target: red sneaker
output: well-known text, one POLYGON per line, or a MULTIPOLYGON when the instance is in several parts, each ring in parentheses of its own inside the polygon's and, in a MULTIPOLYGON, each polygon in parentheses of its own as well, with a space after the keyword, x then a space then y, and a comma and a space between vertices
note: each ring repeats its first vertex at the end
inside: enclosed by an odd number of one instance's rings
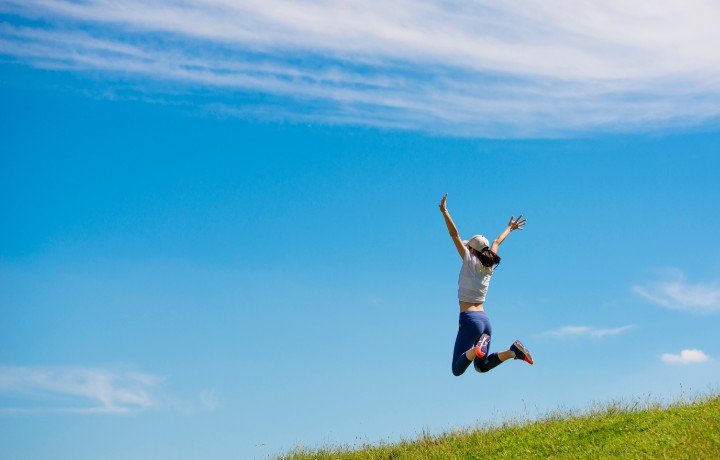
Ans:
POLYGON ((525 361, 532 365, 534 362, 532 357, 529 351, 524 347, 520 341, 516 340, 510 348, 516 355, 514 359, 520 359, 525 361))

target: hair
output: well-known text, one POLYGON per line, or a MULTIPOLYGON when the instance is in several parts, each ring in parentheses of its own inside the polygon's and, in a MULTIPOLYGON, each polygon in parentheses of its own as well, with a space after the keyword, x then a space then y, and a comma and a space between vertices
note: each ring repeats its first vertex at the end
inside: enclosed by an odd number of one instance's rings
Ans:
POLYGON ((499 264, 502 258, 488 247, 483 248, 482 251, 478 251, 468 245, 469 250, 478 258, 483 266, 488 267, 492 267, 499 264))

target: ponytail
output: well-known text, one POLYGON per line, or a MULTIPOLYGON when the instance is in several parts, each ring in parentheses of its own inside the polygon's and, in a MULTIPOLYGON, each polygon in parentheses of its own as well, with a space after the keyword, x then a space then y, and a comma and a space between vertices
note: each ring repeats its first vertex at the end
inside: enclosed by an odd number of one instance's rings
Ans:
POLYGON ((478 251, 473 248, 470 248, 473 253, 480 261, 483 266, 488 267, 492 267, 499 264, 502 258, 488 247, 483 247, 482 251, 478 251))

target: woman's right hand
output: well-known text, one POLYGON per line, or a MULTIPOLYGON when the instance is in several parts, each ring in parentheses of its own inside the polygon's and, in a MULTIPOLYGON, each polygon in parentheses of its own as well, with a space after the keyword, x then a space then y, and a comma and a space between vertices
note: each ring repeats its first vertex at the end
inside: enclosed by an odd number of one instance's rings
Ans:
POLYGON ((511 231, 516 230, 523 230, 523 227, 526 223, 526 219, 522 219, 522 213, 518 218, 514 220, 514 216, 511 216, 510 220, 508 224, 508 227, 511 231))
POLYGON ((442 199, 440 204, 439 207, 441 211, 443 213, 447 211, 446 204, 447 196, 447 192, 442 199))

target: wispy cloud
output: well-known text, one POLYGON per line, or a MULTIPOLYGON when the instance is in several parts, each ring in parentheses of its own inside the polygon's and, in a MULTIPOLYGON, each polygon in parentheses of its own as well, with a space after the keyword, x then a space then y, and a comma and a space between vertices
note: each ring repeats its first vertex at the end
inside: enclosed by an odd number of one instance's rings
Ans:
POLYGON ((591 326, 565 326, 559 329, 545 332, 545 333, 541 335, 553 337, 583 337, 581 336, 599 338, 617 335, 634 328, 634 325, 626 325, 621 327, 611 328, 599 328, 591 326))
POLYGON ((709 356, 699 349, 684 349, 678 354, 674 354, 666 353, 661 355, 660 358, 663 362, 674 364, 683 364, 702 363, 709 360, 709 356))
POLYGON ((134 82, 145 91, 160 91, 169 81, 190 91, 218 96, 207 104, 226 114, 398 127, 465 135, 512 137, 560 134, 579 131, 640 129, 705 123, 720 117, 720 57, 714 45, 720 41, 720 5, 712 0, 575 2, 570 0, 516 3, 410 0, 383 2, 376 0, 321 1, 299 0, 167 0, 118 2, 107 0, 6 0, 1 3, 0 53, 32 66, 73 71, 99 71, 134 82))
POLYGON ((660 281, 631 286, 634 292, 652 303, 669 309, 684 310, 705 314, 720 313, 720 288, 719 284, 699 283, 689 283, 682 271, 675 269, 667 269, 662 272, 662 276, 660 281))
POLYGON ((220 406, 219 401, 217 397, 215 389, 206 389, 200 392, 200 397, 201 403, 203 408, 207 410, 212 411, 216 410, 220 406))
POLYGON ((0 407, 0 413, 67 412, 98 413, 109 413, 118 414, 135 412, 153 406, 156 402, 153 394, 154 390, 163 379, 157 376, 135 372, 79 367, 23 367, 1 366, 0 371, 0 395, 3 399, 3 407, 0 407))

